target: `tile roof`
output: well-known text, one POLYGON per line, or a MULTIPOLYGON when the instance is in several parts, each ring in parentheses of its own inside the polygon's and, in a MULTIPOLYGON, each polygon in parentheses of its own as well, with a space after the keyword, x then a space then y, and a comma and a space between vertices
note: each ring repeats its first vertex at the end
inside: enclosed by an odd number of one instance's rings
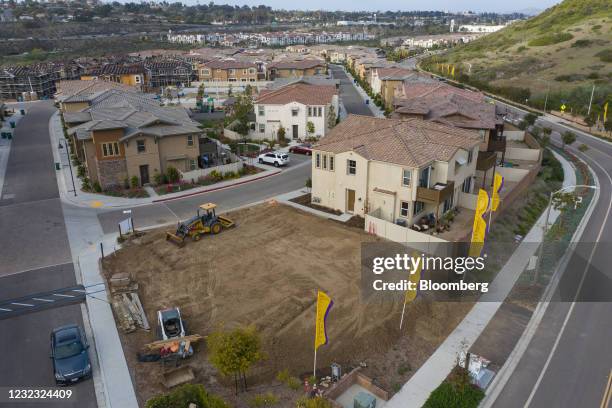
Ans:
POLYGON ((385 162, 411 167, 419 167, 429 164, 434 161, 441 161, 448 162, 459 149, 471 149, 480 143, 480 137, 471 132, 440 124, 425 121, 418 119, 410 119, 406 120, 378 118, 367 116, 349 115, 346 119, 333 128, 313 149, 339 154, 344 152, 352 151, 369 160, 385 162))
POLYGON ((417 84, 410 87, 414 96, 404 99, 397 99, 393 102, 396 107, 394 114, 414 114, 423 115, 424 119, 462 128, 479 129, 493 129, 500 120, 496 115, 495 106, 486 102, 482 94, 457 88, 444 84, 417 84))
POLYGON ((332 85, 314 85, 302 82, 291 84, 275 90, 261 90, 258 98, 255 103, 260 104, 269 104, 282 105, 292 102, 298 102, 307 105, 325 105, 331 103, 333 96, 338 94, 336 87, 332 85))
POLYGON ((302 60, 289 60, 272 62, 272 63, 268 65, 268 68, 281 69, 306 69, 313 68, 319 66, 326 66, 326 62, 322 60, 312 59, 306 59, 302 60))
POLYGON ((257 68, 257 64, 253 62, 239 59, 216 59, 218 60, 213 60, 203 63, 202 65, 209 68, 214 69, 238 69, 253 68, 257 68))
POLYGON ((137 92, 139 91, 137 87, 101 80, 66 80, 62 81, 59 81, 56 86, 57 90, 55 97, 56 100, 69 102, 88 101, 95 95, 107 90, 114 89, 130 92, 137 92))

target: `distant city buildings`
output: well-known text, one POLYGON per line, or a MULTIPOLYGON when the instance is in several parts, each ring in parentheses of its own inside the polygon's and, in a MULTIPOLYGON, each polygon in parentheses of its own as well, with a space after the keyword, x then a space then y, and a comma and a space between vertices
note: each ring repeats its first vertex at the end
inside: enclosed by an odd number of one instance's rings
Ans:
POLYGON ((505 27, 507 25, 461 25, 458 31, 462 32, 479 33, 490 33, 498 31, 505 27))

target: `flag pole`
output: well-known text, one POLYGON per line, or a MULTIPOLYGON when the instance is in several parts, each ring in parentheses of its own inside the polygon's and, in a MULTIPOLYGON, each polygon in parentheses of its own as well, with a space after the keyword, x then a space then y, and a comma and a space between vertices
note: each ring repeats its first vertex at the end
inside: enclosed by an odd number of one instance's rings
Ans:
POLYGON ((317 305, 315 309, 315 335, 314 354, 313 373, 313 377, 316 377, 316 370, 317 350, 317 320, 318 304, 317 302, 318 298, 318 290, 315 290, 315 297, 317 305))
POLYGON ((314 357, 314 362, 313 373, 313 377, 316 377, 316 365, 317 353, 317 349, 315 346, 314 357))
POLYGON ((401 317, 399 330, 400 329, 401 330, 402 328, 404 317, 406 305, 406 301, 404 301, 401 317))

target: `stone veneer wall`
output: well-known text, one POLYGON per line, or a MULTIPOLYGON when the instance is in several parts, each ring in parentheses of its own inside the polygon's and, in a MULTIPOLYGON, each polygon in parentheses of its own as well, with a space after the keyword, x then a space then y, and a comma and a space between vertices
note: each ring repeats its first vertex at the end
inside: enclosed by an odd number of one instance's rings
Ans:
POLYGON ((127 165, 125 159, 110 159, 105 160, 96 160, 96 164, 98 175, 98 181, 103 189, 114 186, 121 186, 124 184, 124 180, 128 177, 127 172, 127 165))

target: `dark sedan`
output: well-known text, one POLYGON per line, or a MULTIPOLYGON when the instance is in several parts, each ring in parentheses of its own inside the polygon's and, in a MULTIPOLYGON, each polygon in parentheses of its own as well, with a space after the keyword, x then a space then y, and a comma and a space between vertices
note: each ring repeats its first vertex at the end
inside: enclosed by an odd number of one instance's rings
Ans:
POLYGON ((290 153, 299 154, 311 155, 312 153, 312 148, 311 144, 307 143, 303 143, 305 144, 302 144, 290 147, 289 150, 290 153))
POLYGON ((58 385, 66 385, 78 382, 80 380, 91 377, 91 365, 88 353, 89 346, 83 331, 79 326, 73 324, 54 329, 51 334, 51 357, 53 364, 55 380, 58 385))

